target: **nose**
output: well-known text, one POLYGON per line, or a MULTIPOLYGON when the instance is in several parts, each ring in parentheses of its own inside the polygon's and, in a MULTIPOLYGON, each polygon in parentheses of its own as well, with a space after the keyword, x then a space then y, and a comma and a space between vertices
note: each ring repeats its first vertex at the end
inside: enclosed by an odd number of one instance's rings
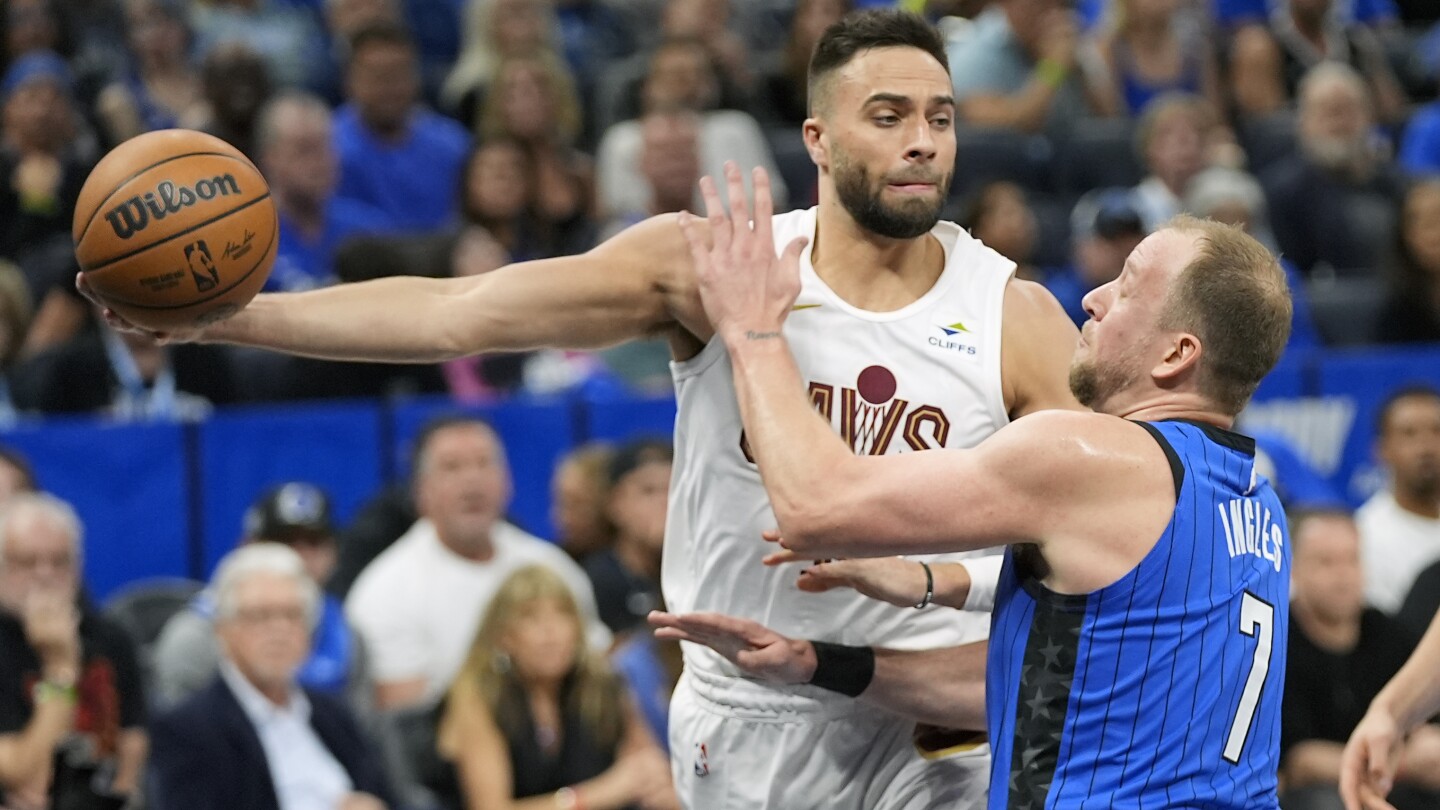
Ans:
POLYGON ((1093 289, 1084 295, 1081 303, 1084 310, 1092 319, 1098 322, 1102 319, 1105 310, 1104 297, 1109 286, 1108 284, 1093 289))
POLYGON ((936 143, 930 122, 921 116, 917 123, 910 128, 906 156, 908 162, 929 162, 934 160, 937 154, 936 143))

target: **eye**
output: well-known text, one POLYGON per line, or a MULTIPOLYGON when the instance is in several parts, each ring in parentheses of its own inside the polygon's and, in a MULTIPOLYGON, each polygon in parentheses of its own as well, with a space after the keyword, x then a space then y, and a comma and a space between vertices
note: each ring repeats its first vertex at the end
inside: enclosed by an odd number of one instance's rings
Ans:
POLYGON ((951 122, 951 118, 947 115, 942 116, 937 116, 931 119, 932 126, 942 129, 950 128, 951 122))
POLYGON ((887 113, 883 114, 877 115, 872 119, 880 126, 892 126, 899 123, 900 119, 897 115, 887 113))

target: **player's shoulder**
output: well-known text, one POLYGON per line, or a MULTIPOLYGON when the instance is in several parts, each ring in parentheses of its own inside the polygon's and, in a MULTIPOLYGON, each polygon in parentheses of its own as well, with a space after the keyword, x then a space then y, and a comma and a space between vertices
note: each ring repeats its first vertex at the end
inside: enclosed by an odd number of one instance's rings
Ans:
POLYGON ((1022 327, 1028 324, 1046 321, 1073 325, 1057 298, 1043 285, 1038 282, 1013 277, 1007 282, 1004 304, 1004 317, 1007 323, 1022 327))
POLYGON ((1087 411, 1054 409, 1037 411, 1012 422, 993 435, 997 448, 1011 460, 1019 474, 1052 478, 1057 477, 1126 475, 1135 470, 1149 471, 1158 464, 1169 464, 1162 448, 1138 423, 1119 417, 1087 411))

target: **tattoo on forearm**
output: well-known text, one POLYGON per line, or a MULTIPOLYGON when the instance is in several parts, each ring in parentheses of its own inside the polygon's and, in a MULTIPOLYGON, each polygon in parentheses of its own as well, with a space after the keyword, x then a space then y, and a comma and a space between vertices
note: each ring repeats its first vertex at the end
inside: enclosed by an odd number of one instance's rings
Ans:
POLYGON ((763 332, 747 331, 744 336, 749 340, 762 340, 777 339, 781 337, 781 332, 777 331, 763 332))

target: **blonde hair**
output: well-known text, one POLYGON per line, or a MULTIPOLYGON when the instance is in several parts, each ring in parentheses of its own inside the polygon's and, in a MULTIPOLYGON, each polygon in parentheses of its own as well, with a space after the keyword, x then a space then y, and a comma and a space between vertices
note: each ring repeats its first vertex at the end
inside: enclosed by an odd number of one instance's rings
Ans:
POLYGON ((0 259, 0 327, 4 330, 9 341, 8 350, 0 360, 0 365, 6 365, 17 357, 23 347, 33 316, 33 299, 29 285, 21 271, 12 263, 0 259))
MULTIPOLYGON (((494 8, 497 0, 467 0, 464 15, 463 45, 454 67, 447 76, 441 88, 441 102, 452 109, 472 90, 490 82, 498 71, 500 59, 495 42, 494 8)), ((548 0, 531 0, 540 6, 540 13, 546 18, 553 41, 550 46, 557 51, 560 47, 559 28, 552 1, 548 0)))
POLYGON ((1200 236, 1197 255, 1174 281, 1161 314, 1161 328, 1186 330, 1196 335, 1204 346, 1200 366, 1201 391, 1227 414, 1239 414, 1264 377, 1274 367, 1288 340, 1292 317, 1292 302, 1286 278, 1277 258, 1258 241, 1238 227, 1181 214, 1163 227, 1200 236))
POLYGON ((543 51, 538 53, 502 59, 495 68, 493 78, 476 121, 476 133, 485 141, 506 137, 508 133, 508 121, 504 113, 502 94, 499 90, 510 72, 527 67, 534 67, 542 74, 546 92, 553 107, 552 128, 561 144, 572 145, 580 135, 582 124, 582 110, 574 80, 566 64, 552 51, 543 51))
POLYGON ((468 698, 478 697, 503 732, 518 732, 525 703, 521 685, 510 669, 507 657, 500 646, 501 639, 512 624, 537 602, 551 599, 574 622, 576 642, 575 659, 562 692, 562 707, 576 712, 599 746, 608 748, 619 743, 624 731, 623 702, 619 682, 602 656, 594 654, 585 642, 584 626, 575 597, 566 582, 548 568, 536 565, 518 569, 506 579, 491 601, 465 662, 449 692, 447 715, 468 698))

